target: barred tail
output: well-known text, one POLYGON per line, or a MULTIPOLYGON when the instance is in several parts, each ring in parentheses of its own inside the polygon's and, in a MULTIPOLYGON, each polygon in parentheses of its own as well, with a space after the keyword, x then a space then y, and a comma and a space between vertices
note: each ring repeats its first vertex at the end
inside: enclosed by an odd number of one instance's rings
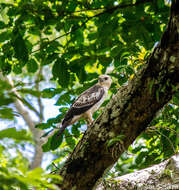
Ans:
POLYGON ((62 127, 60 128, 57 134, 57 137, 61 136, 64 131, 68 125, 67 123, 63 123, 62 127))

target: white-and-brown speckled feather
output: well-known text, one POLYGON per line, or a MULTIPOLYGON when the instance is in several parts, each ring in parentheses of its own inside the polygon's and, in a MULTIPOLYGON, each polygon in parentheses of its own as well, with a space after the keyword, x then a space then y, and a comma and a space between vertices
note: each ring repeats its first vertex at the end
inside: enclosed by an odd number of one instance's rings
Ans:
POLYGON ((83 92, 75 101, 71 106, 67 113, 66 114, 62 123, 62 126, 59 131, 58 136, 61 135, 67 126, 71 125, 77 121, 81 118, 87 118, 90 123, 92 122, 92 115, 100 106, 103 102, 106 97, 107 93, 112 81, 110 77, 107 75, 101 75, 98 83, 94 85, 90 88, 83 92))

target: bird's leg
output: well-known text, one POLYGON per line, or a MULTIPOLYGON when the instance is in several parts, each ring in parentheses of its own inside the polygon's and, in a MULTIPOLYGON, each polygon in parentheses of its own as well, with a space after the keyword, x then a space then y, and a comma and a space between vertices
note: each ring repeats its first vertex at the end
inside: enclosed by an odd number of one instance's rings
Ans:
POLYGON ((87 120, 88 124, 87 123, 88 127, 93 123, 92 113, 91 115, 91 113, 87 113, 86 116, 87 116, 87 120))

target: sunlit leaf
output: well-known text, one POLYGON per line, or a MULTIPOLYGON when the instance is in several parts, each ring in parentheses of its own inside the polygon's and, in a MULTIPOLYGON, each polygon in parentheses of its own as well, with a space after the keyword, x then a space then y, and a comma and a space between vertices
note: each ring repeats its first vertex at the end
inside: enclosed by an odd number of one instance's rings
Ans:
POLYGON ((11 138, 15 140, 19 140, 23 141, 23 140, 27 141, 31 140, 31 138, 27 132, 26 130, 22 129, 23 130, 18 130, 18 131, 14 128, 10 128, 2 130, 0 132, 0 139, 7 138, 11 138))

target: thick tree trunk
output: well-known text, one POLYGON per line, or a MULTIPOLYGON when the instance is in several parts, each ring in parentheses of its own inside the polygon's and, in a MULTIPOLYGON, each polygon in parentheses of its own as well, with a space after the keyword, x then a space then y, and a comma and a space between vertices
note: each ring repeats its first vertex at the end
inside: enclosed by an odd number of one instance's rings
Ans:
POLYGON ((174 156, 167 160, 157 165, 129 174, 110 180, 101 180, 99 184, 93 189, 96 190, 157 190, 167 190, 165 189, 171 190, 169 189, 175 190, 179 189, 179 154, 178 156, 174 156))
POLYGON ((72 154, 66 162, 60 173, 64 179, 63 184, 60 185, 62 190, 91 190, 97 181, 103 174, 104 170, 116 162, 119 157, 137 137, 145 129, 155 116, 155 115, 172 97, 179 85, 179 0, 174 0, 172 6, 171 17, 166 30, 163 35, 159 45, 156 47, 146 63, 134 78, 125 86, 121 87, 115 96, 111 100, 106 107, 103 114, 99 116, 99 117, 92 126, 88 128, 86 132, 72 154), (107 147, 107 144, 110 139, 123 134, 123 139, 112 146, 107 147))

